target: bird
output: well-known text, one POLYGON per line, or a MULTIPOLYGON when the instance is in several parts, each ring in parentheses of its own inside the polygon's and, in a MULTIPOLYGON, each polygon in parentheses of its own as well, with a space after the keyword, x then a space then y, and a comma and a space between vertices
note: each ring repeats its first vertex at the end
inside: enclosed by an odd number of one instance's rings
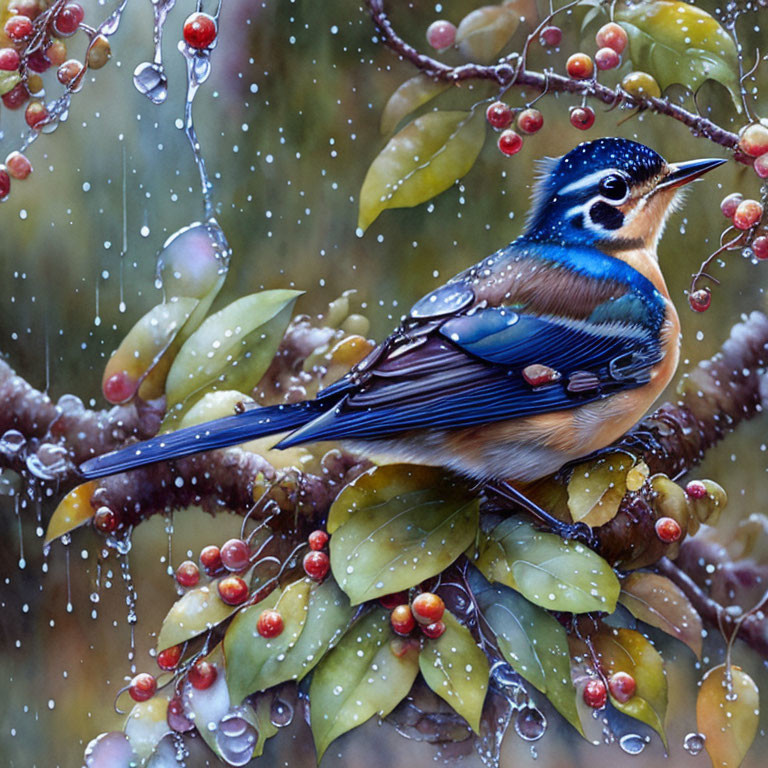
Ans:
POLYGON ((600 452, 635 425, 650 408, 674 375, 679 361, 680 323, 659 265, 657 249, 669 215, 681 205, 680 189, 726 161, 712 158, 670 163, 649 146, 627 139, 607 137, 580 144, 561 157, 542 159, 525 228, 518 238, 418 300, 393 333, 344 376, 308 401, 256 408, 149 439, 85 461, 79 468, 83 478, 94 479, 160 461, 242 443, 260 436, 285 433, 275 447, 280 449, 315 441, 336 440, 360 453, 441 467, 481 483, 493 484, 504 499, 517 502, 564 536, 574 532, 528 499, 521 488, 577 460, 600 452))

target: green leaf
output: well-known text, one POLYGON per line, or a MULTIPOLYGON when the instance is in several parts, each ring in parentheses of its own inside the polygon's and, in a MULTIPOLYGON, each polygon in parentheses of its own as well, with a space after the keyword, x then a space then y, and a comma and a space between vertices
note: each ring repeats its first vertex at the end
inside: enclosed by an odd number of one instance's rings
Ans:
POLYGON ((615 20, 625 28, 629 37, 630 56, 634 69, 651 73, 663 89, 676 82, 695 90, 707 79, 715 80, 725 86, 730 92, 737 111, 741 112, 741 101, 738 77, 738 61, 735 43, 718 21, 705 11, 693 5, 675 0, 655 0, 631 5, 623 3, 615 9, 615 20))
POLYGON ((492 63, 509 42, 520 24, 520 18, 510 5, 492 5, 476 9, 463 18, 458 27, 456 35, 456 44, 460 52, 467 60, 483 64, 492 63))
POLYGON ((19 71, 13 70, 15 71, 0 71, 0 96, 4 95, 9 92, 21 81, 21 77, 19 71))
POLYGON ((49 544, 54 540, 85 524, 93 517, 95 510, 90 502, 91 498, 98 486, 94 481, 89 481, 78 486, 68 493, 58 504, 48 523, 45 539, 45 545, 49 544))
POLYGON ((592 527, 596 527, 607 523, 616 515, 627 488, 627 473, 634 463, 634 459, 625 453, 613 453, 575 467, 568 483, 568 507, 574 522, 582 522, 592 527))
POLYGON ((571 541, 563 541, 559 536, 538 531, 530 524, 517 517, 511 517, 499 524, 481 545, 477 555, 476 566, 490 581, 499 582, 518 591, 535 604, 548 609, 579 613, 595 611, 613 612, 620 590, 619 581, 610 565, 596 553, 581 544, 571 541))
POLYGON ((251 693, 269 688, 289 680, 300 680, 309 673, 325 654, 339 639, 351 620, 353 612, 348 600, 332 578, 327 578, 321 585, 304 578, 287 587, 276 605, 285 622, 285 629, 281 635, 271 640, 261 637, 256 629, 259 616, 266 606, 261 604, 247 608, 239 613, 229 627, 223 641, 224 651, 227 662, 229 691, 233 701, 238 702, 251 693))
POLYGON ((437 639, 425 639, 419 658, 419 665, 423 678, 431 689, 442 698, 460 715, 466 720, 475 733, 479 733, 481 715, 489 680, 489 664, 486 656, 476 643, 469 630, 456 619, 450 612, 446 611, 442 619, 446 628, 443 634, 437 639))
POLYGON ((449 83, 434 79, 424 74, 420 73, 401 84, 390 97, 382 113, 380 128, 382 134, 388 135, 395 129, 402 119, 451 87, 449 83))
POLYGON ((386 209, 415 206, 429 200, 447 189, 472 168, 484 143, 486 131, 485 116, 480 108, 472 112, 448 111, 431 112, 414 120, 392 137, 370 166, 361 189, 358 225, 363 231, 386 209))
POLYGON ((735 666, 720 665, 708 671, 702 681, 697 700, 696 708, 698 729, 705 737, 705 746, 714 766, 718 768, 739 768, 756 736, 759 723, 759 692, 757 686, 750 676, 735 666))
POLYGON ((672 581, 661 575, 644 572, 634 572, 622 581, 619 601, 638 619, 656 627, 687 644, 700 660, 702 649, 702 619, 687 597, 672 581))
POLYGON ((592 643, 601 666, 607 677, 619 671, 629 673, 636 681, 636 694, 623 704, 611 696, 611 704, 621 712, 645 723, 658 732, 666 748, 668 747, 664 726, 668 698, 666 677, 662 657, 642 634, 633 630, 622 628, 615 629, 606 627, 604 630, 592 636, 592 643))
POLYGON ((167 377, 166 392, 169 412, 164 423, 164 428, 179 419, 187 409, 208 392, 231 389, 249 391, 258 383, 272 361, 289 322, 294 304, 301 292, 292 290, 269 290, 243 297, 207 318, 184 344, 175 359, 167 377))
POLYGON ((136 755, 142 762, 147 760, 155 750, 159 742, 171 731, 166 718, 167 714, 168 700, 162 692, 148 700, 135 704, 128 715, 124 727, 124 731, 136 755))
POLYGON ((471 544, 477 530, 479 513, 479 501, 468 492, 467 488, 438 470, 427 468, 413 469, 404 465, 390 465, 381 475, 373 472, 346 494, 344 490, 335 503, 332 512, 335 521, 347 518, 340 526, 334 527, 330 543, 331 564, 335 578, 354 605, 408 588, 443 571, 471 544), (393 477, 400 473, 400 480, 367 493, 359 491, 384 477, 393 477))
POLYGON ((311 725, 319 761, 333 740, 377 714, 381 717, 388 715, 409 692, 419 671, 418 645, 395 635, 391 628, 388 611, 378 608, 364 616, 347 631, 339 643, 315 668, 310 689, 311 725))
POLYGON ((583 733, 576 706, 576 691, 571 680, 571 659, 565 628, 547 611, 534 605, 512 589, 500 585, 492 586, 474 569, 470 576, 470 585, 481 614, 494 634, 500 651, 508 663, 522 676, 546 696, 558 710, 579 732, 583 733))

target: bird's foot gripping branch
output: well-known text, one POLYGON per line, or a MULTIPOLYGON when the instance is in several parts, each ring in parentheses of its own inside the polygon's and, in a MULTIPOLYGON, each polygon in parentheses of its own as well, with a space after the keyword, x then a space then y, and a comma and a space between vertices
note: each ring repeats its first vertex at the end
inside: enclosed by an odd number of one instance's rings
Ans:
MULTIPOLYGON (((528 496, 564 521, 588 524, 599 542, 596 551, 538 528, 527 514, 440 470, 404 464, 374 466, 334 447, 313 453, 297 448, 288 458, 260 443, 188 458, 73 487, 49 521, 47 541, 101 535, 119 558, 134 528, 154 514, 195 506, 243 516, 241 537, 201 547, 199 562, 175 563, 179 600, 170 607, 157 638, 159 672, 134 676, 117 703, 134 701, 123 734, 105 734, 89 746, 90 759, 119 747, 146 759, 192 728, 229 765, 257 754, 297 707, 307 709, 319 757, 337 736, 374 716, 385 717, 407 734, 413 729, 460 752, 474 744, 493 761, 508 724, 530 739, 542 735, 548 717, 561 716, 588 738, 595 738, 592 711, 599 710, 601 727, 615 727, 618 712, 634 719, 637 734, 650 727, 665 741, 667 682, 664 658, 648 638, 661 629, 703 657, 703 625, 722 628, 725 638, 710 632, 705 655, 724 662, 706 671, 692 722, 715 761, 744 755, 756 727, 756 684, 730 660, 736 636, 768 659, 768 633, 757 589, 734 604, 728 578, 760 580, 765 519, 756 514, 735 533, 726 554, 697 532, 701 524, 714 525, 726 501, 723 489, 710 479, 675 483, 725 434, 761 411, 766 392, 764 368, 768 346, 768 318, 755 312, 733 328, 719 355, 693 369, 683 378, 680 402, 664 405, 606 453, 527 488, 528 496), (717 575, 707 591, 698 573, 712 551, 717 575), (730 726, 748 736, 733 742, 730 726), (74 529, 91 523, 95 533, 74 529)), ((68 396, 56 405, 3 367, 0 384, 6 433, 2 442, 3 481, 27 503, 77 481, 72 460, 157 429, 160 405, 122 406, 105 415, 88 411, 68 396)), ((295 318, 283 334, 253 333, 251 356, 265 360, 254 400, 269 403, 309 394, 368 353, 363 317, 351 313, 345 296, 320 319, 295 318)), ((215 385, 184 407, 186 418, 215 416, 249 397, 242 393, 214 391, 215 385)))

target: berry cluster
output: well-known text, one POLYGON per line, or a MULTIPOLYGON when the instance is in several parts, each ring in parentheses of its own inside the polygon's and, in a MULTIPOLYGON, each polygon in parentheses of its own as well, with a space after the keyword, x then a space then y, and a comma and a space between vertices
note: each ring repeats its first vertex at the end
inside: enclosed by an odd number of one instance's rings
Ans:
MULTIPOLYGON (((9 110, 18 110, 26 105, 24 116, 28 126, 36 132, 57 118, 43 101, 45 90, 42 75, 52 67, 56 67, 57 80, 71 93, 80 89, 86 68, 98 69, 106 64, 111 54, 108 39, 87 29, 91 39, 87 52, 85 65, 77 59, 67 58, 67 46, 65 39, 74 35, 82 26, 86 13, 78 2, 52 3, 47 0, 10 0, 7 9, 10 14, 0 33, 0 90, 3 106, 9 110)), ((0 202, 10 194, 11 179, 23 180, 32 172, 32 165, 21 152, 11 152, 0 167, 0 202)))
POLYGON ((501 131, 498 141, 499 150, 505 155, 510 156, 519 152, 522 147, 523 139, 519 133, 510 128, 516 116, 517 128, 521 133, 531 135, 539 131, 543 125, 543 115, 538 109, 531 107, 520 109, 514 109, 502 101, 495 101, 486 109, 486 119, 489 125, 496 130, 501 131))
POLYGON ((612 698, 621 704, 626 703, 635 695, 637 687, 635 678, 627 672, 618 671, 609 676, 607 686, 602 678, 596 678, 588 681, 583 691, 583 700, 590 708, 599 709, 605 706, 609 691, 612 698))
POLYGON ((429 592, 423 592, 416 596, 409 605, 408 596, 404 591, 387 596, 379 600, 383 607, 391 610, 390 619, 393 630, 399 635, 404 637, 409 636, 418 624, 423 635, 431 639, 439 638, 445 632, 445 625, 442 620, 445 610, 444 601, 436 594, 429 592))
POLYGON ((307 576, 317 581, 322 581, 328 573, 330 569, 330 559, 328 555, 324 550, 328 543, 329 539, 329 535, 323 530, 316 530, 309 535, 308 542, 310 548, 310 552, 306 554, 303 560, 303 567, 307 576))

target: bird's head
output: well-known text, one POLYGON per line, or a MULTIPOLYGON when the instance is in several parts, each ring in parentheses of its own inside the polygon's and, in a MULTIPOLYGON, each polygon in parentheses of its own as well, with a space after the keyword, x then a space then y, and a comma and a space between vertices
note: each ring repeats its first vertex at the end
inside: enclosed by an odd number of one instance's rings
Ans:
POLYGON ((705 159, 668 164, 657 152, 642 144, 621 138, 604 138, 581 144, 562 157, 544 161, 541 176, 534 190, 533 204, 525 234, 528 239, 566 245, 594 245, 607 252, 638 248, 654 250, 668 216, 674 209, 680 188, 723 163, 722 159, 705 159))

